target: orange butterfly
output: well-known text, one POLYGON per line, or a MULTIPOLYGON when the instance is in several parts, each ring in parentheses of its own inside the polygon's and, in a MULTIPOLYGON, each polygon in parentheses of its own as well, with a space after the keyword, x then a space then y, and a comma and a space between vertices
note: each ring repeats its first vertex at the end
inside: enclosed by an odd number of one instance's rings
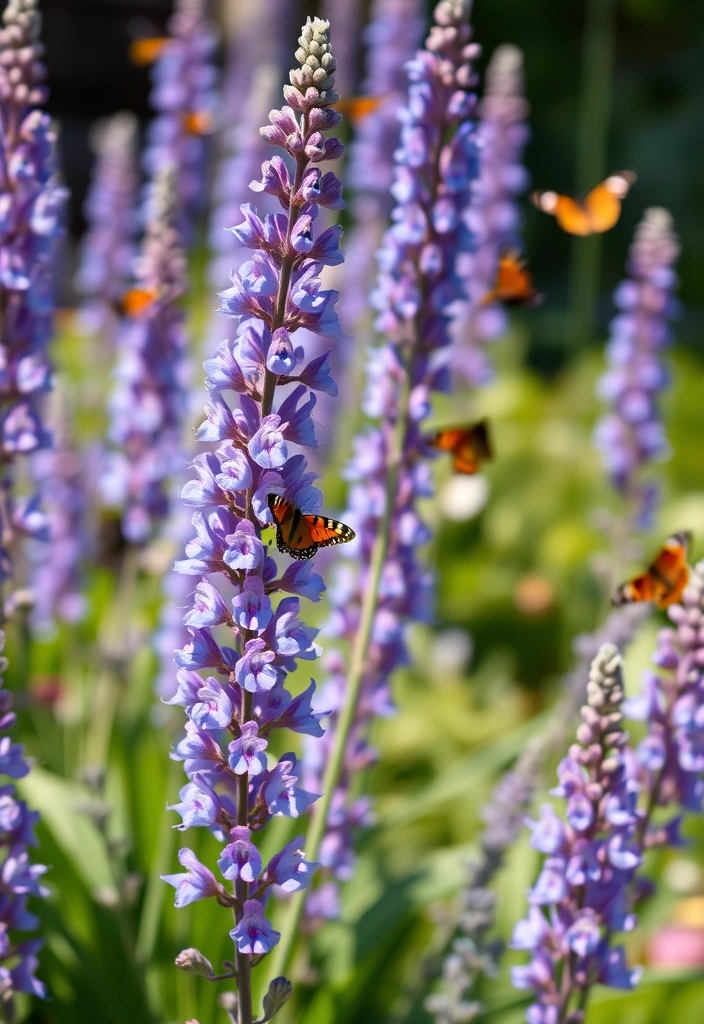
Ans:
POLYGON ((689 567, 687 563, 687 550, 691 540, 691 534, 685 530, 671 536, 645 573, 634 578, 618 587, 612 599, 612 604, 619 605, 634 602, 652 602, 663 609, 680 600, 689 578, 689 567))
POLYGON ((215 120, 212 114, 206 111, 202 111, 182 115, 182 121, 185 131, 189 134, 199 136, 203 136, 211 134, 215 128, 215 120))
POLYGON ((482 299, 481 305, 487 305, 496 301, 509 305, 519 305, 533 306, 539 304, 544 297, 533 287, 533 281, 531 273, 527 269, 526 262, 516 249, 506 249, 500 254, 495 285, 482 299))
POLYGON ((387 96, 380 95, 378 96, 363 96, 341 97, 335 105, 339 112, 344 116, 356 123, 362 121, 377 109, 387 96))
POLYGON ((568 233, 583 236, 604 232, 612 228, 617 222, 621 213, 621 204, 638 177, 631 171, 616 171, 594 188, 581 200, 552 191, 533 191, 529 197, 531 202, 543 212, 555 216, 560 227, 568 233))
POLYGON ((453 456, 453 464, 456 472, 471 475, 477 472, 482 461, 493 458, 493 452, 490 440, 488 422, 485 418, 476 423, 460 427, 443 429, 426 439, 431 446, 442 450, 451 452, 453 456))
POLYGON ((168 37, 141 37, 130 42, 128 49, 129 60, 137 66, 146 66, 152 64, 158 59, 169 40, 168 37))
POLYGON ((308 559, 314 556, 319 548, 348 542, 354 539, 355 533, 351 528, 338 521, 315 514, 306 514, 279 495, 268 494, 268 504, 275 521, 277 536, 277 547, 282 552, 287 553, 296 559, 308 559))
POLYGON ((158 297, 157 290, 151 289, 131 288, 122 298, 122 311, 127 315, 133 317, 139 317, 151 307, 158 297))

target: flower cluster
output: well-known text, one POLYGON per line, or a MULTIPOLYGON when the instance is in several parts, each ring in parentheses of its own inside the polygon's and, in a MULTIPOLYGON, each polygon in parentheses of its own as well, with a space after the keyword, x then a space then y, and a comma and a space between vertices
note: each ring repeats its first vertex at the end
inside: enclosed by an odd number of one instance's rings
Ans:
POLYGON ((46 350, 52 327, 51 263, 53 242, 60 232, 60 217, 66 194, 52 179, 54 138, 47 115, 34 108, 46 98, 41 60, 40 23, 36 0, 11 0, 4 12, 0 40, 0 116, 2 131, 0 142, 0 303, 3 311, 0 338, 0 442, 4 470, 0 485, 0 582, 12 578, 11 551, 16 534, 41 538, 46 536, 46 520, 38 511, 37 498, 13 502, 12 465, 18 455, 25 455, 46 446, 49 440, 40 412, 41 397, 49 389, 51 373, 46 350))
POLYGON ((176 653, 178 688, 170 703, 183 705, 190 719, 172 757, 183 761, 189 779, 175 808, 183 818, 180 827, 207 826, 224 845, 217 866, 229 889, 186 848, 179 855, 186 872, 166 879, 177 887, 177 906, 208 896, 235 910, 235 969, 240 1001, 249 1000, 249 971, 279 939, 263 912, 272 885, 292 893, 309 885, 315 865, 305 861, 299 836, 265 865, 253 839, 273 815, 298 818, 318 796, 297 785, 300 772, 295 754, 285 753, 273 762, 267 751, 273 730, 285 728, 309 736, 322 736, 321 715, 310 707, 316 683, 294 697, 284 684, 299 662, 318 658, 317 631, 299 619, 301 598, 318 601, 325 585, 308 561, 296 561, 279 571, 260 536, 273 521, 268 497, 281 495, 294 507, 315 511, 323 501, 298 447, 314 448, 317 444, 311 415, 318 391, 335 390, 328 372, 328 353, 309 362, 291 337, 300 326, 332 342, 342 337, 335 310, 336 294, 321 287, 320 270, 342 260, 337 226, 316 235, 313 229, 319 207, 341 208, 341 183, 332 171, 322 173, 318 164, 342 154, 342 144, 323 134, 339 125, 340 115, 330 106, 337 101, 328 22, 310 19, 303 28, 289 85, 284 90, 287 106, 271 112, 262 136, 293 158, 294 172, 278 154, 265 162, 252 190, 276 196, 284 212, 260 218, 251 203, 242 205, 243 222, 232 230, 239 241, 253 251, 221 296, 223 312, 241 318, 235 341, 223 341, 205 367, 209 397, 198 440, 217 447, 193 459, 197 477, 183 488, 182 501, 193 509, 194 536, 176 569, 199 580, 186 620, 191 641, 176 653), (215 639, 218 628, 231 638, 232 647, 215 639), (229 390, 239 397, 233 408, 223 395, 229 390))
POLYGON ((97 125, 93 133, 95 160, 91 185, 85 204, 87 229, 81 245, 80 263, 75 280, 75 288, 83 298, 80 320, 87 331, 115 342, 121 302, 130 280, 135 251, 135 237, 137 226, 137 194, 136 147, 137 121, 133 114, 122 112, 97 125))
POLYGON ((482 976, 491 978, 498 972, 498 961, 504 946, 490 934, 494 925, 497 894, 492 885, 504 863, 506 853, 517 838, 534 795, 541 764, 552 751, 562 746, 565 732, 585 698, 592 662, 604 644, 611 644, 622 650, 631 642, 639 624, 650 610, 645 605, 632 605, 613 609, 603 625, 594 632, 578 636, 572 645, 578 662, 563 680, 562 697, 550 724, 524 750, 513 767, 498 782, 483 813, 485 827, 479 839, 480 852, 469 868, 466 885, 461 894, 461 911, 443 945, 456 933, 442 965, 442 990, 432 994, 426 1002, 426 1008, 435 1015, 436 1024, 458 1024, 477 1018, 483 1011, 482 1005, 475 997, 475 990, 482 976))
MULTIPOLYGON (((693 568, 681 601, 667 609, 674 628, 660 630, 657 647, 652 660, 658 671, 646 673, 644 691, 641 697, 627 702, 626 711, 629 717, 647 720, 648 733, 636 751, 642 767, 642 784, 650 796, 647 818, 660 806, 674 805, 701 814, 704 805, 704 561, 693 568)), ((666 833, 656 826, 651 834, 646 834, 646 845, 656 845, 668 839, 666 833)), ((669 822, 669 829, 676 829, 677 821, 669 822)))
POLYGON ((597 982, 613 987, 631 988, 640 973, 627 967, 623 947, 611 945, 611 934, 633 928, 635 920, 630 908, 632 878, 643 857, 637 800, 639 788, 629 769, 628 733, 623 730, 621 656, 613 645, 603 645, 593 664, 576 740, 558 767, 559 785, 551 792, 566 801, 565 822, 559 817, 551 804, 543 804, 538 821, 530 822, 533 847, 546 856, 538 880, 529 894, 529 916, 516 925, 510 946, 531 951, 531 964, 512 968, 512 982, 519 989, 533 989, 537 999, 528 1012, 529 1024, 552 1024, 583 1021, 583 1011, 591 986, 597 982))
POLYGON ((621 282, 614 295, 614 301, 619 313, 611 323, 611 336, 607 348, 608 371, 598 381, 598 395, 610 408, 596 426, 595 443, 602 455, 604 466, 614 486, 632 506, 632 514, 640 523, 647 524, 651 520, 658 490, 652 481, 642 482, 641 472, 645 466, 666 453, 667 444, 658 409, 658 396, 668 382, 668 374, 659 353, 671 340, 670 322, 678 308, 673 293, 678 281, 673 267, 679 253, 679 244, 673 231, 671 214, 663 208, 649 208, 637 229, 628 260, 628 278, 621 282))
POLYGON ((153 180, 164 166, 175 166, 178 173, 178 197, 182 220, 180 227, 189 236, 193 220, 203 204, 209 135, 214 129, 217 110, 217 73, 214 62, 217 39, 216 30, 207 17, 207 0, 178 0, 168 26, 169 37, 154 66, 151 104, 157 115, 149 126, 144 162, 148 177, 153 180))
POLYGON ((341 309, 345 322, 358 323, 368 308, 367 296, 373 281, 374 254, 387 227, 393 201, 390 190, 394 173, 394 153, 398 145, 400 132, 399 113, 406 99, 407 87, 406 63, 411 59, 422 41, 424 18, 419 0, 374 0, 369 24, 365 31, 366 51, 366 76, 362 89, 364 96, 374 98, 376 106, 360 120, 349 152, 347 177, 355 194, 351 206, 354 224, 347 246, 347 271, 341 298, 341 309))
MULTIPOLYGON (((39 816, 18 798, 12 781, 26 776, 30 769, 20 745, 13 744, 6 734, 15 722, 10 693, 4 688, 0 677, 0 730, 3 734, 0 744, 0 772, 9 779, 0 788, 2 796, 2 873, 0 877, 0 993, 0 1012, 8 1019, 12 1019, 11 1008, 15 993, 25 993, 45 997, 45 986, 33 976, 38 962, 36 954, 42 943, 40 939, 18 940, 14 933, 35 930, 38 919, 26 909, 29 897, 46 897, 50 893, 39 881, 47 869, 44 865, 30 863, 27 847, 37 845, 33 830, 39 816)), ((4 656, 5 634, 0 630, 0 673, 4 674, 8 664, 4 656)))
POLYGON ((180 301, 186 290, 186 265, 181 234, 175 168, 163 167, 154 185, 146 233, 141 254, 134 266, 138 287, 133 290, 134 308, 121 327, 116 386, 110 402, 111 419, 110 440, 120 449, 109 453, 106 470, 101 482, 106 503, 124 509, 123 530, 125 537, 135 544, 149 539, 155 525, 166 517, 168 510, 168 481, 180 468, 181 436, 187 402, 188 364, 185 356, 186 340, 183 311, 180 301))
POLYGON ((523 54, 517 47, 506 44, 497 48, 487 68, 485 93, 479 107, 480 172, 473 186, 471 202, 466 212, 468 225, 476 240, 474 251, 463 254, 458 269, 468 294, 456 319, 454 366, 463 378, 474 384, 484 384, 493 374, 482 346, 504 332, 506 325, 506 311, 496 302, 487 304, 484 299, 494 287, 501 253, 507 249, 516 248, 519 242, 520 220, 517 198, 527 190, 528 174, 522 164, 523 151, 530 135, 527 124, 528 106, 523 94, 523 54))
POLYGON ((88 524, 88 498, 85 478, 89 477, 88 454, 74 445, 65 404, 66 397, 58 388, 53 394, 53 447, 36 453, 32 461, 32 473, 39 486, 43 505, 47 510, 49 543, 31 543, 28 550, 31 567, 31 589, 33 598, 32 625, 41 632, 51 633, 57 621, 72 623, 80 621, 85 613, 86 601, 83 592, 83 569, 90 551, 90 530, 88 524))
MULTIPOLYGON (((405 631, 410 621, 428 619, 432 596, 432 575, 417 553, 431 536, 416 507, 417 500, 432 493, 427 445, 422 434, 422 421, 429 415, 431 391, 447 386, 443 363, 450 340, 448 306, 463 293, 455 273, 456 254, 469 243, 461 217, 476 168, 472 63, 479 51, 467 22, 466 3, 440 2, 425 46, 408 65, 409 82, 408 106, 402 111, 401 143, 397 151, 392 193, 397 204, 379 254, 380 270, 373 299, 378 315, 375 328, 389 340, 370 355, 365 412, 380 423, 355 439, 355 455, 346 473, 352 483, 346 517, 360 538, 349 550, 354 564, 342 564, 331 597, 330 633, 353 642, 360 629, 363 603, 372 599, 374 615, 369 647, 359 662, 364 666, 357 712, 321 850, 321 861, 338 879, 348 877, 352 867, 352 832, 369 820, 366 800, 348 803, 348 781, 375 758, 365 736, 370 719, 393 712, 388 679, 395 668, 406 662, 405 631), (383 567, 376 575, 374 554, 384 544, 383 567)), ((337 715, 344 703, 347 685, 344 660, 337 652, 328 661, 329 680, 322 703, 337 715)), ((320 745, 308 753, 306 779, 317 786, 327 755, 320 745)), ((326 900, 312 899, 307 908, 309 915, 335 914, 334 888, 325 887, 326 900)), ((335 726, 334 717, 324 745, 329 747, 335 726)))

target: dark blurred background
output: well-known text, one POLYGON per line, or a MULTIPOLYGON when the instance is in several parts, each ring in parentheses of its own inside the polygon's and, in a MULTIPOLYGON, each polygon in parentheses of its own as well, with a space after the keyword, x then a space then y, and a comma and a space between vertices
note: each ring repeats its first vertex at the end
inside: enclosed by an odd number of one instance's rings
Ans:
MULTIPOLYGON (((540 0, 476 0, 472 17, 476 37, 484 48, 483 64, 496 45, 509 40, 524 49, 533 138, 526 158, 535 186, 574 191, 591 183, 588 168, 635 169, 640 179, 624 206, 622 219, 603 244, 594 322, 600 334, 607 323, 611 290, 619 280, 632 231, 646 205, 665 205, 671 210, 683 243, 681 296, 687 311, 678 333, 682 345, 703 350, 704 309, 698 285, 704 271, 704 175, 704 4, 697 0, 540 0)), ((51 96, 49 108, 60 123, 62 168, 72 193, 71 230, 75 237, 83 228, 81 209, 92 167, 87 135, 95 119, 123 108, 136 112, 144 124, 149 116, 149 67, 135 67, 128 59, 129 42, 138 36, 163 34, 172 4, 165 0, 48 0, 43 4, 51 96)), ((559 369, 570 351, 562 314, 572 283, 564 271, 572 241, 533 208, 527 208, 525 222, 526 248, 540 286, 550 297, 549 307, 539 312, 531 348, 531 361, 545 373, 559 369)), ((309 14, 324 13, 335 20, 365 22, 369 0, 328 0, 327 5, 306 0, 290 0, 288 7, 294 27, 309 14)), ((227 51, 227 36, 246 16, 251 0, 219 0, 213 11, 223 28, 222 55, 227 51)), ((358 55, 357 66, 346 77, 360 91, 363 72, 363 45, 344 48, 358 55)))

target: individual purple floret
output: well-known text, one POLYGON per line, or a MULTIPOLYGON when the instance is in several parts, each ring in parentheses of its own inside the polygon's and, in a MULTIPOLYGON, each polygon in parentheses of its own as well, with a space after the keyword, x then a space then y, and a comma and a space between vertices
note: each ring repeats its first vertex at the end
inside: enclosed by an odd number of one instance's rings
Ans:
POLYGON ((485 93, 479 107, 481 117, 478 132, 480 142, 479 175, 473 186, 471 201, 466 213, 468 225, 475 239, 473 250, 463 254, 458 268, 468 296, 462 303, 455 324, 453 366, 464 379, 475 385, 487 383, 493 372, 483 347, 506 330, 506 312, 497 302, 485 303, 486 296, 494 288, 501 254, 506 250, 517 249, 520 243, 520 216, 517 198, 527 190, 529 179, 522 162, 523 153, 530 136, 526 121, 529 109, 524 97, 523 54, 516 46, 505 44, 496 49, 487 68, 485 93))
POLYGON ((214 130, 217 111, 217 73, 214 61, 217 44, 217 31, 207 15, 207 0, 176 0, 175 8, 168 25, 168 39, 154 64, 150 100, 156 116, 149 127, 143 164, 149 178, 153 180, 164 166, 177 167, 177 193, 182 218, 181 229, 189 237, 195 219, 206 199, 208 136, 214 130))
POLYGON ((47 346, 52 330, 52 251, 54 241, 60 233, 60 216, 67 193, 53 183, 53 136, 48 115, 34 108, 47 97, 42 83, 45 71, 41 61, 40 24, 36 0, 12 0, 5 10, 0 35, 0 163, 2 216, 0 220, 0 302, 2 309, 0 396, 0 440, 4 469, 0 483, 0 583, 13 577, 11 552, 19 535, 46 538, 46 518, 40 514, 36 497, 17 500, 14 491, 13 465, 18 457, 47 446, 49 439, 40 411, 41 399, 51 385, 47 346))
MULTIPOLYGON (((257 834, 275 816, 298 818, 319 796, 300 784, 301 769, 295 753, 270 754, 270 739, 275 729, 286 728, 303 735, 321 737, 320 713, 310 707, 316 683, 294 697, 285 686, 288 674, 320 654, 315 630, 299 618, 301 598, 318 601, 325 585, 308 561, 289 562, 279 570, 261 536, 273 522, 269 498, 278 495, 307 512, 319 509, 323 498, 300 450, 317 446, 311 415, 318 390, 331 387, 325 359, 308 362, 292 336, 301 326, 333 343, 342 337, 335 310, 336 293, 321 287, 320 270, 341 261, 338 227, 315 233, 319 205, 341 205, 341 183, 330 169, 321 174, 319 163, 339 157, 344 149, 337 139, 324 137, 342 118, 331 106, 337 101, 328 22, 310 18, 303 28, 289 85, 283 89, 287 105, 271 112, 261 135, 292 158, 288 164, 279 154, 266 161, 251 189, 277 197, 283 212, 260 218, 252 204, 242 205, 243 222, 231 230, 253 253, 231 277, 232 286, 221 294, 222 311, 240 320, 235 341, 224 341, 205 365, 208 396, 206 419, 196 434, 209 448, 194 459, 195 478, 183 487, 182 502, 193 510, 194 535, 176 569, 193 579, 192 604, 185 617, 191 640, 176 653, 177 689, 169 702, 183 706, 188 716, 186 731, 171 756, 183 761, 188 780, 175 807, 183 821, 178 827, 207 826, 221 844, 216 875, 185 848, 179 858, 186 871, 166 879, 177 888, 177 906, 210 896, 234 912, 235 967, 224 976, 237 978, 239 1024, 252 1022, 250 970, 280 939, 266 919, 266 901, 273 887, 292 893, 309 885, 315 864, 307 862, 297 838, 265 864, 255 842, 257 834), (235 404, 225 399, 227 391, 239 395, 235 404)), ((269 1006, 287 990, 278 978, 267 995, 269 1006)), ((191 970, 192 951, 178 964, 191 970)))
POLYGON ((181 468, 181 434, 186 410, 189 368, 186 356, 185 315, 180 302, 186 290, 186 263, 179 226, 180 216, 176 187, 177 179, 175 168, 163 167, 154 185, 146 233, 140 257, 135 265, 136 287, 128 294, 130 313, 121 327, 116 382, 110 405, 111 418, 110 439, 117 450, 109 452, 107 466, 101 482, 105 503, 123 509, 123 535, 133 543, 145 542, 168 513, 168 482, 181 468))
MULTIPOLYGON (((349 781, 376 759, 366 737, 371 719, 394 712, 389 683, 393 670, 409 661, 404 637, 410 622, 429 619, 433 600, 433 576, 418 551, 432 536, 419 514, 417 502, 433 493, 427 446, 421 428, 430 412, 431 393, 448 385, 443 363, 450 342, 448 306, 463 293, 455 271, 457 255, 469 242, 461 217, 476 169, 474 73, 471 64, 480 52, 467 23, 468 4, 444 0, 435 7, 435 23, 423 48, 408 65, 409 84, 408 103, 402 112, 401 142, 397 152, 392 191, 396 204, 379 253, 379 273, 373 299, 377 312, 376 329, 388 342, 370 353, 365 413, 379 423, 357 436, 347 478, 352 481, 345 518, 359 534, 332 587, 330 633, 353 644, 366 636, 370 643, 357 647, 349 675, 343 657, 337 652, 327 661, 328 679, 319 709, 334 709, 323 752, 319 743, 306 753, 306 783, 318 788, 333 746, 337 718, 346 701, 358 699, 344 758, 320 850, 320 860, 335 878, 344 879, 352 873, 352 834, 370 821, 368 800, 348 798, 349 781)), ((334 899, 323 904, 334 911, 334 899)))
POLYGON ((595 441, 612 484, 623 496, 636 523, 647 525, 652 518, 657 497, 657 486, 651 481, 641 479, 644 468, 667 453, 667 443, 658 408, 659 393, 666 387, 669 377, 660 353, 671 341, 670 320, 677 314, 678 306, 672 295, 678 283, 674 268, 680 249, 669 212, 661 208, 649 208, 636 230, 627 265, 629 276, 617 288, 613 299, 619 313, 611 323, 611 335, 606 352, 609 369, 598 381, 598 395, 610 408, 596 426, 595 441))
POLYGON ((643 857, 637 804, 639 788, 629 769, 628 734, 623 730, 621 657, 613 645, 604 645, 592 664, 586 704, 582 708, 577 740, 558 767, 559 784, 551 793, 565 801, 564 821, 550 804, 542 804, 538 821, 529 821, 533 847, 545 856, 538 879, 529 894, 529 914, 514 928, 511 947, 531 951, 530 965, 513 967, 512 980, 515 988, 533 990, 536 998, 527 1013, 528 1024, 580 1024, 591 987, 597 982, 611 987, 632 988, 640 973, 627 967, 623 946, 612 945, 612 934, 632 929, 636 921, 631 909, 633 876, 643 857))
POLYGON ((91 186, 85 204, 87 229, 81 245, 80 265, 75 279, 76 290, 82 296, 81 323, 88 332, 115 343, 122 300, 130 282, 135 249, 138 179, 136 165, 137 119, 131 113, 122 112, 95 126, 92 139, 95 157, 91 186))
POLYGON ((345 281, 341 296, 341 316, 346 324, 360 326, 369 314, 368 296, 375 273, 375 255, 383 233, 387 229, 394 200, 390 191, 394 174, 394 155, 400 136, 399 113, 406 99, 408 82, 405 66, 422 42, 425 21, 420 0, 374 0, 368 25, 364 31, 366 46, 365 78, 361 90, 365 97, 374 97, 378 105, 359 120, 349 152, 347 178, 354 194, 351 204, 353 227, 347 244, 345 281))

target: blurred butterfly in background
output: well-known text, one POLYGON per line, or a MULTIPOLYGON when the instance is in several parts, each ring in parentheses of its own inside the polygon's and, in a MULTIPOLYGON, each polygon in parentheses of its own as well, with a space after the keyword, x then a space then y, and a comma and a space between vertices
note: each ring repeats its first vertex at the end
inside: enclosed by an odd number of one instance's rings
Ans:
POLYGON ((456 472, 471 475, 475 474, 483 461, 494 458, 490 439, 488 421, 483 419, 476 423, 464 426, 443 429, 425 439, 428 444, 438 449, 450 452, 453 457, 453 466, 456 472))
POLYGON ((140 37, 131 41, 128 48, 128 55, 130 62, 139 67, 147 66, 155 62, 160 56, 166 45, 169 41, 169 37, 140 37))
POLYGON ((182 115, 182 123, 185 130, 188 134, 198 136, 204 136, 214 133, 216 126, 216 122, 214 116, 209 111, 200 111, 182 115))
POLYGON ((336 102, 335 107, 339 113, 353 122, 358 123, 365 120, 370 114, 374 112, 387 97, 385 94, 376 96, 358 96, 342 97, 336 102))
POLYGON ((500 254, 495 285, 482 299, 481 305, 487 305, 493 302, 500 302, 507 305, 520 305, 533 306, 538 305, 545 297, 534 288, 532 275, 527 268, 526 262, 517 249, 506 249, 500 254))
POLYGON ((308 559, 314 556, 319 548, 348 542, 354 539, 355 534, 352 529, 339 521, 315 514, 306 514, 283 497, 275 494, 268 494, 268 505, 275 520, 278 549, 296 559, 308 559))
POLYGON ((680 600, 689 578, 689 567, 687 563, 687 551, 692 539, 689 532, 683 531, 674 534, 668 539, 655 559, 644 574, 635 577, 618 587, 612 599, 612 604, 619 605, 635 602, 652 602, 662 609, 680 600))
POLYGON ((158 298, 158 292, 154 289, 144 289, 135 287, 127 291, 123 296, 121 302, 122 312, 128 316, 138 318, 150 308, 158 298))
POLYGON ((631 171, 615 172, 594 188, 583 198, 575 198, 552 191, 535 191, 530 194, 529 199, 539 210, 555 217, 560 227, 568 233, 583 236, 604 232, 614 227, 621 215, 621 204, 638 177, 631 171))

